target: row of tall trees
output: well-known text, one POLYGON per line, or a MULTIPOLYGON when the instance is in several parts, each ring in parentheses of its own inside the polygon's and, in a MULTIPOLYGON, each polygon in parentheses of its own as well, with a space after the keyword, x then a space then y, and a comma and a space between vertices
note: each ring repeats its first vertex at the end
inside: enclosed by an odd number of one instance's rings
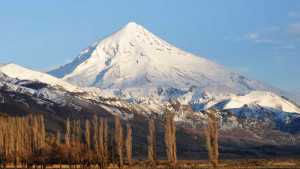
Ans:
MULTIPOLYGON (((67 119, 65 125, 65 130, 63 138, 61 133, 58 129, 55 134, 48 133, 46 134, 44 119, 42 115, 30 115, 25 117, 0 117, 0 164, 14 163, 15 164, 24 164, 28 166, 35 164, 42 164, 42 165, 51 163, 75 165, 81 164, 86 165, 97 164, 101 168, 105 168, 111 163, 115 163, 120 166, 124 166, 124 154, 126 154, 128 164, 132 165, 132 130, 131 125, 127 122, 126 129, 126 138, 124 138, 124 133, 121 121, 119 116, 115 116, 113 129, 109 128, 107 119, 95 117, 91 120, 86 119, 83 123, 79 120, 71 120, 67 119), (123 153, 125 149, 127 153, 123 153)), ((151 139, 154 140, 154 136, 153 134, 151 139)), ((155 128, 153 123, 153 128, 155 128)))
MULTIPOLYGON (((132 152, 132 128, 130 123, 122 124, 121 120, 119 116, 115 116, 113 126, 109 127, 108 119, 95 117, 91 119, 87 119, 83 121, 66 119, 64 130, 58 130, 55 132, 46 132, 44 117, 41 115, 29 115, 25 117, 0 117, 0 163, 5 164, 10 163, 30 166, 38 164, 42 166, 46 164, 55 164, 82 165, 87 166, 92 165, 96 165, 100 168, 105 168, 110 164, 116 164, 121 167, 126 163, 129 165, 133 165, 132 152), (125 126, 126 130, 123 129, 125 126)), ((176 146, 176 126, 174 120, 174 113, 167 111, 164 118, 164 140, 166 148, 166 154, 170 165, 175 168, 177 163, 176 146)), ((218 119, 215 111, 208 111, 208 121, 205 131, 207 142, 208 153, 212 166, 217 166, 218 162, 218 119)), ((157 161, 156 148, 156 124, 155 120, 151 118, 148 122, 148 133, 147 137, 148 147, 148 160, 151 165, 155 166, 157 161)))
POLYGON ((46 133, 43 116, 30 116, 24 117, 17 117, 13 118, 9 117, 0 117, 0 161, 3 163, 8 162, 16 164, 21 163, 19 162, 33 163, 34 157, 38 157, 44 153, 47 147, 46 140, 46 133))
POLYGON ((109 136, 108 132, 109 128, 107 119, 95 117, 91 120, 86 119, 83 123, 79 120, 71 120, 67 119, 65 129, 64 142, 59 142, 61 141, 57 136, 56 139, 58 143, 57 146, 62 146, 66 149, 66 154, 59 159, 65 159, 64 163, 71 164, 82 164, 86 165, 97 164, 101 168, 105 168, 109 163, 110 158, 109 155, 109 136))
POLYGON ((108 141, 108 124, 107 119, 99 119, 96 117, 92 120, 86 120, 83 125, 80 120, 66 120, 65 127, 64 138, 61 137, 61 133, 59 130, 54 134, 51 132, 46 133, 44 118, 42 115, 31 115, 24 117, 0 117, 0 164, 14 163, 15 165, 22 164, 29 166, 38 164, 44 166, 49 163, 64 164, 84 164, 88 165, 93 164, 97 164, 102 168, 108 165, 109 160, 108 141))

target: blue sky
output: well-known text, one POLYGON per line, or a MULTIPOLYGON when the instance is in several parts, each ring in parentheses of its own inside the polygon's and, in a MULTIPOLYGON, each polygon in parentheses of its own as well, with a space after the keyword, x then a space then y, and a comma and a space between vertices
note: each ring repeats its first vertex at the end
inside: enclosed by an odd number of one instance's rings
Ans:
POLYGON ((101 39, 122 27, 130 21, 135 21, 162 38, 181 48, 193 53, 207 58, 250 77, 290 91, 296 90, 300 91, 300 0, 253 0, 249 1, 239 0, 131 0, 50 0, 46 1, 34 0, 19 1, 14 0, 0 2, 0 63, 14 62, 33 69, 44 70, 52 68, 70 61, 79 54, 80 50, 97 40, 101 39))

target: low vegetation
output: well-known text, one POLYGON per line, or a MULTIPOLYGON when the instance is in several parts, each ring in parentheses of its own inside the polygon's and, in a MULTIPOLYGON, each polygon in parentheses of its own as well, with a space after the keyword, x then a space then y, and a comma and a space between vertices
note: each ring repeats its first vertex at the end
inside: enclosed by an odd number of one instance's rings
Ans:
POLYGON ((177 159, 176 136, 176 127, 173 113, 167 110, 164 116, 164 136, 165 148, 167 159, 165 160, 157 158, 156 146, 156 130, 157 126, 156 121, 152 118, 149 119, 148 124, 147 143, 148 141, 148 159, 142 160, 136 160, 132 157, 133 147, 132 135, 134 135, 130 122, 124 123, 119 116, 114 116, 114 124, 110 126, 108 123, 108 119, 95 116, 91 119, 79 120, 66 119, 64 130, 50 131, 46 130, 44 117, 38 114, 21 117, 0 117, 0 169, 15 168, 37 169, 54 168, 61 169, 65 168, 74 169, 79 169, 96 168, 100 169, 113 168, 129 168, 133 169, 158 168, 175 168, 179 169, 206 168, 234 168, 239 165, 245 168, 252 166, 256 168, 261 168, 269 166, 277 167, 284 166, 289 166, 289 168, 294 168, 298 165, 297 161, 262 162, 256 161, 245 161, 241 162, 237 165, 236 161, 222 161, 219 164, 218 135, 219 122, 216 110, 210 110, 206 112, 207 114, 207 124, 205 130, 206 139, 209 161, 185 161, 177 159))

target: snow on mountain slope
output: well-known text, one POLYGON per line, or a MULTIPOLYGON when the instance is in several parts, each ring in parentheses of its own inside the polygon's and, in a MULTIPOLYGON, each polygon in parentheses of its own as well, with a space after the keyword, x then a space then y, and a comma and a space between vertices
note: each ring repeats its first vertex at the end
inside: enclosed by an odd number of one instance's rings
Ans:
MULTIPOLYGON (((179 49, 159 38, 141 26, 135 23, 128 23, 124 28, 103 40, 94 44, 90 47, 86 49, 72 62, 48 73, 54 76, 60 77, 69 82, 81 86, 93 86, 108 90, 112 90, 122 96, 137 97, 160 97, 161 93, 171 89, 188 91, 194 88, 217 95, 234 93, 237 94, 245 94, 253 90, 274 90, 257 81, 251 80, 239 74, 228 70, 222 66, 208 60, 202 57, 199 57, 179 49)), ((163 97, 167 99, 174 96, 168 94, 163 97)))
POLYGON ((25 68, 15 64, 6 64, 1 66, 0 67, 0 72, 1 72, 8 76, 12 78, 17 78, 22 80, 26 80, 39 81, 44 83, 49 84, 53 86, 59 86, 69 91, 74 92, 81 90, 77 87, 62 80, 49 75, 45 73, 43 73, 25 68))
POLYGON ((293 103, 275 94, 270 92, 258 91, 253 91, 248 94, 243 96, 231 96, 230 99, 229 99, 224 102, 226 104, 223 104, 222 109, 232 109, 241 108, 245 106, 246 105, 258 105, 265 108, 269 108, 273 110, 276 110, 281 112, 300 113, 300 108, 293 103))

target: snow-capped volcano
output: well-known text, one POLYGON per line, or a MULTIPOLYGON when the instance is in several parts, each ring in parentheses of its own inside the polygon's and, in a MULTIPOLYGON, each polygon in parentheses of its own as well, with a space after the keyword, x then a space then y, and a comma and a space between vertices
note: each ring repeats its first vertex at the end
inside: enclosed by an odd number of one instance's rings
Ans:
POLYGON ((192 95, 203 92, 210 93, 214 95, 235 94, 245 94, 253 90, 274 90, 257 81, 250 80, 240 74, 230 71, 222 66, 206 59, 181 50, 166 42, 136 23, 131 22, 119 31, 101 41, 94 44, 81 52, 79 56, 72 62, 57 69, 49 72, 51 75, 62 78, 71 83, 84 87, 93 86, 108 90, 117 91, 123 95, 129 95, 139 97, 152 97, 164 95, 165 99, 193 91, 198 91, 192 95))

